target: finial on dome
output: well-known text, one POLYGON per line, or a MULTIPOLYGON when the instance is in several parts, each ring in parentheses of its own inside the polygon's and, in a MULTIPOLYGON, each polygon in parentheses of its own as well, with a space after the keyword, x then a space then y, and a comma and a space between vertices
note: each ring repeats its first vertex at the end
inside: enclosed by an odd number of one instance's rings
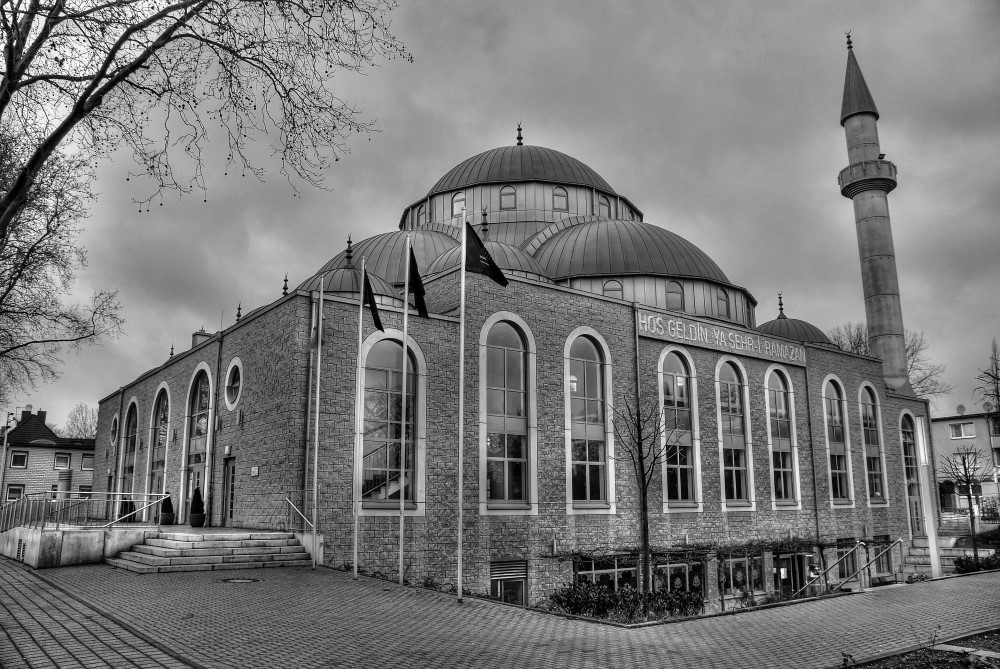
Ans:
POLYGON ((174 346, 172 342, 169 356, 170 358, 174 357, 174 346))
POLYGON ((521 122, 519 120, 517 127, 517 145, 519 146, 523 145, 523 141, 522 132, 521 122))
POLYGON ((486 241, 489 239, 489 228, 487 220, 487 208, 483 206, 482 211, 482 221, 481 228, 483 240, 486 241))
POLYGON ((780 291, 778 292, 779 308, 779 313, 778 318, 781 319, 787 318, 786 317, 783 311, 783 305, 782 292, 780 291))
POLYGON ((288 274, 286 273, 284 277, 283 290, 282 296, 283 294, 283 296, 288 294, 288 274))
POLYGON ((347 246, 346 250, 345 255, 346 260, 349 265, 352 265, 353 253, 351 236, 349 235, 347 242, 347 246))
POLYGON ((849 51, 853 50, 851 35, 851 31, 849 30, 845 32, 847 44, 847 48, 849 51))
POLYGON ((241 319, 241 303, 238 303, 238 306, 236 316, 236 322, 239 322, 241 319))

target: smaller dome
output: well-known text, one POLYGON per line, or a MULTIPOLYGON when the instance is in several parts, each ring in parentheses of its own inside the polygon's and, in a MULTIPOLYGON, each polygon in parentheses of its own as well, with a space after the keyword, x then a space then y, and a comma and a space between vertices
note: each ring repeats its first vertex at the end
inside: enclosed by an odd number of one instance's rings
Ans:
MULTIPOLYGON (((354 260, 349 259, 347 250, 340 252, 329 261, 318 271, 317 275, 325 271, 354 265, 359 267, 361 255, 366 257, 366 266, 370 274, 386 278, 389 282, 401 286, 405 279, 405 237, 410 234, 412 247, 421 273, 426 273, 425 269, 432 260, 448 249, 456 246, 458 242, 450 236, 439 231, 427 229, 419 229, 412 231, 394 231, 373 236, 354 244, 350 251, 354 260)), ((315 277, 306 280, 300 288, 306 289, 304 284, 315 277)))
POLYGON ((783 304, 779 294, 779 314, 777 318, 757 326, 758 331, 762 333, 806 343, 835 347, 833 343, 821 329, 805 321, 786 317, 783 310, 783 304))
MULTIPOLYGON (((340 294, 351 296, 359 294, 361 283, 361 272, 359 268, 349 267, 343 267, 328 272, 323 287, 325 293, 340 294)), ((390 283, 378 275, 368 272, 369 281, 376 296, 388 297, 402 303, 400 296, 390 283)), ((320 282, 324 273, 320 272, 300 284, 299 289, 311 291, 320 289, 320 282)))
MULTIPOLYGON (((552 283, 539 264, 533 258, 520 248, 499 241, 484 240, 484 244, 494 261, 504 273, 548 283, 552 283)), ((459 267, 461 260, 461 245, 448 250, 433 261, 429 266, 426 272, 428 276, 450 270, 459 267)))

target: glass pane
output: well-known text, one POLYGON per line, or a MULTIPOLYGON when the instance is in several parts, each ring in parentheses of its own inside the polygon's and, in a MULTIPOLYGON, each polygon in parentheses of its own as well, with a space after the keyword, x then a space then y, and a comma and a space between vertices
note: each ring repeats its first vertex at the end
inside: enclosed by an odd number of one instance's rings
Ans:
POLYGON ((504 464, 502 461, 491 461, 487 463, 487 482, 489 499, 498 500, 504 500, 504 482, 503 478, 504 464))
POLYGON ((488 414, 497 415, 504 415, 504 396, 505 394, 503 390, 497 390, 491 389, 487 391, 487 410, 488 414))
POLYGON ((586 385, 585 392, 587 397, 594 398, 599 398, 603 396, 601 389, 601 373, 599 365, 595 363, 589 363, 586 367, 586 385))
POLYGON ((587 444, 586 440, 580 440, 574 439, 571 443, 571 457, 573 461, 578 462, 585 461, 587 454, 587 444))
POLYGON ((574 464, 572 467, 572 477, 573 499, 583 501, 587 500, 586 465, 574 464))
POLYGON ((517 391, 508 391, 506 394, 507 403, 506 404, 506 415, 510 416, 521 417, 525 416, 524 405, 524 393, 517 391))
POLYGON ((508 500, 521 500, 525 499, 525 467, 523 462, 509 462, 509 475, 510 473, 509 484, 510 488, 508 500))
POLYGON ((590 487, 590 499, 596 501, 604 499, 604 469, 603 465, 590 465, 589 470, 590 479, 589 483, 590 487))
POLYGON ((571 399, 571 421, 582 422, 586 421, 586 401, 582 399, 571 399))
POLYGON ((523 376, 524 378, 523 361, 523 355, 512 351, 508 351, 506 357, 506 375, 507 387, 511 389, 520 390, 524 390, 523 376))
POLYGON ((583 384, 585 363, 578 360, 571 360, 570 367, 570 388, 572 396, 582 396, 584 392, 583 384))
POLYGON ((505 353, 503 349, 492 347, 487 347, 487 386, 494 388, 501 388, 505 386, 504 371, 504 361, 505 353))
POLYGON ((525 459, 524 442, 524 437, 520 435, 507 435, 507 457, 513 459, 525 459))
POLYGON ((499 322, 490 329, 487 338, 487 344, 491 346, 498 346, 513 349, 524 349, 519 332, 509 323, 505 322, 499 322))
POLYGON ((603 449, 604 443, 599 441, 590 441, 588 444, 588 455, 587 459, 591 462, 603 462, 603 449))
POLYGON ((503 458, 505 453, 504 442, 504 434, 487 434, 487 457, 492 458, 503 458))
POLYGON ((570 357, 579 360, 584 360, 596 362, 600 362, 600 358, 596 346, 591 340, 586 337, 578 337, 571 346, 570 357))

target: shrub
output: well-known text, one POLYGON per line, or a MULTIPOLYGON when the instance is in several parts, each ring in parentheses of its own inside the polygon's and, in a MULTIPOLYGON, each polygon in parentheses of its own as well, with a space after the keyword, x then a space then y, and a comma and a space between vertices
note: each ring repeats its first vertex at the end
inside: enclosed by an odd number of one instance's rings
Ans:
POLYGON ((204 515, 204 505, 201 492, 199 487, 195 487, 191 500, 190 513, 193 514, 204 515))
POLYGON ((633 588, 626 586, 615 591, 607 586, 584 582, 565 585, 549 595, 547 602, 549 608, 560 612, 622 623, 631 623, 675 617, 694 616, 704 609, 701 592, 681 592, 662 589, 643 595, 633 588))
POLYGON ((969 573, 981 570, 985 570, 1000 569, 1000 556, 995 554, 988 556, 983 556, 979 558, 979 563, 978 568, 973 557, 958 557, 954 559, 955 571, 960 574, 965 573, 969 573))
POLYGON ((169 494, 162 500, 160 508, 161 513, 166 514, 173 514, 174 512, 170 495, 169 494))

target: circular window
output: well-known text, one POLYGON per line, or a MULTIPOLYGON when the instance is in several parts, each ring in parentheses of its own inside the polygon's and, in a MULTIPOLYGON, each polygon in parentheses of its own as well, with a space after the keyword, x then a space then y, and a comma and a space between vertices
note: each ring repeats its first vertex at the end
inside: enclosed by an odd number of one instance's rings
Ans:
POLYGON ((225 394, 226 407, 230 410, 234 409, 238 403, 241 395, 242 383, 242 361, 238 358, 234 358, 231 362, 228 369, 226 377, 225 394))
POLYGON ((113 447, 117 441, 118 431, 118 425, 119 423, 117 415, 113 417, 111 427, 110 438, 110 442, 113 447))

